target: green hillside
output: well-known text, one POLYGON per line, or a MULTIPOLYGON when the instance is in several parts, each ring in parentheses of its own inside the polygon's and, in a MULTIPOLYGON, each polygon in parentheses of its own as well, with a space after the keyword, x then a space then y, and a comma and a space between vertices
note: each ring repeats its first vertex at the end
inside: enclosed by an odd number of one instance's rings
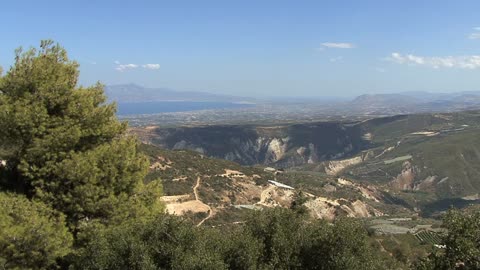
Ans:
POLYGON ((229 184, 215 175, 224 173, 224 169, 238 170, 250 177, 254 174, 263 176, 255 180, 265 183, 270 176, 252 167, 244 167, 225 159, 243 164, 282 167, 287 169, 285 174, 277 176, 282 182, 302 188, 313 194, 343 197, 355 196, 344 188, 334 192, 325 191, 335 185, 336 177, 340 176, 367 185, 374 185, 385 193, 385 199, 413 210, 417 208, 429 213, 447 209, 451 205, 464 206, 477 202, 480 189, 480 111, 466 111, 466 112, 402 115, 372 119, 359 122, 326 122, 269 126, 242 125, 144 129, 140 128, 133 130, 144 141, 163 146, 168 149, 185 149, 180 151, 146 150, 155 159, 155 152, 172 160, 186 160, 186 162, 177 162, 175 169, 151 174, 149 178, 161 177, 164 182, 164 188, 167 195, 178 195, 191 190, 197 175, 208 175, 214 191, 219 192, 229 184), (326 173, 330 165, 336 168, 334 175, 326 173), (205 159, 206 155, 221 159, 205 159), (170 181, 181 177, 185 181, 170 181), (352 158, 358 158, 352 163, 348 160, 352 158))
MULTIPOLYGON (((225 173, 225 169, 238 170, 250 177, 254 174, 261 176, 264 181, 258 181, 258 183, 266 183, 266 179, 269 177, 262 169, 258 169, 254 167, 242 166, 237 163, 221 159, 210 158, 193 151, 183 150, 178 150, 174 151, 164 149, 151 145, 142 144, 140 148, 149 158, 152 165, 156 162, 162 161, 169 168, 163 169, 155 169, 151 167, 150 173, 146 176, 146 181, 161 180, 163 185, 165 195, 181 195, 187 193, 191 193, 197 177, 200 176, 213 176, 225 173), (180 182, 173 179, 182 179, 180 182)), ((224 179, 223 188, 228 188, 228 180, 224 179)))
POLYGON ((360 181, 378 184, 389 190, 396 196, 400 197, 413 207, 420 207, 430 213, 433 209, 445 210, 452 205, 463 207, 470 204, 479 202, 480 184, 480 115, 478 111, 461 113, 417 115, 407 116, 390 123, 373 127, 371 131, 373 139, 377 147, 368 150, 367 158, 362 163, 346 168, 341 174, 360 181))

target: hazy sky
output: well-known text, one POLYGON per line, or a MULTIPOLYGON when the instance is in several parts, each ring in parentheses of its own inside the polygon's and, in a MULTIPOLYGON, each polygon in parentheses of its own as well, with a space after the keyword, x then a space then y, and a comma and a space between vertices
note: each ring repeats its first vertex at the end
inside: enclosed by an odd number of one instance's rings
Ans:
POLYGON ((41 39, 51 38, 61 43, 81 65, 81 84, 88 85, 98 80, 106 84, 135 83, 151 87, 165 87, 181 90, 198 90, 216 93, 256 96, 345 96, 366 93, 382 93, 400 91, 431 91, 442 92, 480 89, 480 1, 444 1, 440 0, 424 1, 363 1, 359 0, 345 1, 293 1, 269 0, 213 1, 202 0, 182 1, 131 1, 111 0, 83 1, 38 1, 4 0, 0 6, 0 65, 7 69, 12 63, 14 49, 19 46, 37 46, 41 39))

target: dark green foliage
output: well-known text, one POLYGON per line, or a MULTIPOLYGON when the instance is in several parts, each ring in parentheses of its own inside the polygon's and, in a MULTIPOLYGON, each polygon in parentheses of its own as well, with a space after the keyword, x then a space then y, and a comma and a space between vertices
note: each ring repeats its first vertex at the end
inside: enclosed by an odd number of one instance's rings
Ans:
POLYGON ((294 198, 291 204, 290 209, 291 209, 297 213, 300 214, 307 214, 308 212, 308 208, 303 204, 308 201, 308 197, 301 191, 297 191, 294 195, 294 198))
POLYGON ((366 230, 356 221, 352 219, 339 219, 333 226, 323 222, 319 222, 311 224, 313 232, 310 241, 310 245, 307 244, 303 255, 303 267, 307 269, 377 269, 381 267, 378 254, 374 254, 374 251, 368 243, 366 230))
POLYGON ((433 245, 430 244, 426 245, 422 245, 414 235, 410 234, 392 234, 390 235, 382 235, 374 237, 375 241, 381 244, 382 248, 396 260, 406 266, 410 265, 411 263, 420 259, 429 254, 433 248, 433 245))
POLYGON ((462 269, 480 269, 480 212, 477 211, 473 213, 464 213, 457 211, 450 211, 444 219, 444 225, 447 229, 448 233, 444 240, 446 247, 445 254, 440 257, 444 268, 447 269, 451 269, 456 267, 462 269))
POLYGON ((0 80, 0 147, 3 159, 7 160, 7 167, 0 169, 2 178, 0 182, 2 188, 25 194, 30 198, 37 199, 66 214, 70 224, 76 226, 79 220, 97 218, 109 220, 117 208, 140 189, 142 181, 147 171, 147 160, 137 152, 137 144, 136 140, 126 136, 126 123, 119 122, 115 116, 115 104, 105 104, 106 98, 103 92, 103 86, 99 84, 89 88, 76 88, 79 71, 77 63, 69 60, 64 49, 50 41, 42 41, 39 51, 33 48, 25 52, 17 51, 14 65, 0 80))
POLYGON ((469 212, 463 212, 456 210, 450 210, 444 218, 444 227, 448 230, 448 234, 444 237, 443 242, 445 249, 437 251, 418 263, 418 269, 469 269, 480 269, 480 211, 476 210, 469 212))
POLYGON ((152 221, 142 222, 127 222, 118 226, 85 228, 79 236, 86 244, 80 249, 75 258, 74 263, 76 269, 158 269, 155 267, 172 268, 172 262, 177 254, 182 252, 176 248, 188 247, 193 236, 193 232, 190 226, 173 217, 163 216, 152 221))
POLYGON ((263 249, 261 257, 261 266, 268 269, 374 269, 375 263, 373 251, 368 244, 366 230, 358 223, 351 219, 343 219, 333 224, 320 220, 309 220, 306 216, 287 209, 276 208, 252 214, 245 225, 245 230, 262 243, 263 249))
POLYGON ((258 254, 258 246, 252 238, 234 231, 228 231, 228 236, 216 230, 204 228, 195 228, 189 222, 173 216, 161 215, 154 219, 144 222, 132 222, 106 228, 102 227, 87 229, 81 236, 87 244, 80 250, 74 259, 75 269, 219 269, 253 269, 256 263, 256 254, 258 254))
POLYGON ((245 218, 252 210, 248 209, 236 208, 232 206, 229 207, 224 209, 226 211, 220 211, 216 213, 215 214, 214 218, 210 218, 205 222, 205 226, 223 226, 233 224, 238 224, 239 227, 244 222, 245 218))
POLYGON ((366 232, 361 225, 350 219, 341 220, 332 225, 324 221, 313 221, 288 209, 277 208, 251 213, 245 224, 231 227, 215 228, 196 228, 181 219, 167 215, 145 222, 127 223, 117 226, 94 228, 81 233, 87 244, 81 250, 75 259, 75 264, 78 269, 255 269, 376 269, 379 265, 369 244, 366 232))
POLYGON ((43 203, 34 201, 30 201, 24 196, 0 192, 0 269, 42 269, 56 265, 56 261, 70 253, 73 238, 66 226, 65 219, 63 215, 51 209, 43 203))
POLYGON ((280 208, 253 213, 249 216, 245 225, 245 230, 255 238, 259 240, 263 247, 261 257, 261 264, 270 269, 286 269, 297 268, 301 266, 301 261, 299 255, 302 244, 305 243, 308 231, 304 230, 306 224, 302 223, 303 218, 292 211, 280 208))
POLYGON ((402 172, 404 162, 400 161, 387 164, 383 162, 406 156, 413 156, 409 161, 414 168, 415 176, 411 189, 419 184, 428 177, 436 176, 434 184, 425 186, 408 194, 400 194, 398 195, 415 207, 424 209, 428 212, 446 211, 452 204, 456 207, 462 207, 461 200, 441 202, 442 199, 456 199, 477 193, 480 189, 480 182, 478 181, 480 144, 479 128, 480 111, 467 111, 454 113, 436 114, 425 114, 398 116, 396 120, 391 122, 372 126, 368 131, 372 134, 373 140, 379 147, 370 149, 373 157, 363 163, 351 167, 343 172, 346 176, 371 183, 386 184, 402 172), (410 133, 428 131, 438 135, 431 136, 415 135, 410 133), (395 148, 381 154, 387 147, 395 148))

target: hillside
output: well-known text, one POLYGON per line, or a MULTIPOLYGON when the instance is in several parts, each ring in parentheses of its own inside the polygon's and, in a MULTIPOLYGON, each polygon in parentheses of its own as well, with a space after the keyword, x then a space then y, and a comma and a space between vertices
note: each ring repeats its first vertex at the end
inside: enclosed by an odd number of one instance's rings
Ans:
MULTIPOLYGON (((143 141, 172 149, 189 149, 205 155, 250 165, 274 166, 278 168, 287 168, 287 175, 291 175, 292 169, 297 173, 310 174, 320 174, 323 180, 336 176, 351 179, 355 182, 375 185, 388 192, 388 196, 393 196, 393 200, 412 210, 423 211, 427 213, 447 208, 452 204, 460 206, 478 202, 480 190, 480 161, 479 142, 480 114, 477 110, 454 113, 401 115, 356 122, 323 122, 311 124, 300 124, 269 126, 240 125, 167 128, 136 128, 131 131, 138 134, 143 141)), ((289 179, 281 179, 290 183, 289 179)), ((189 184, 194 184, 191 178, 189 184)), ((312 187, 312 182, 307 185, 312 187)))
POLYGON ((252 165, 256 164, 273 165, 280 167, 289 167, 347 156, 366 148, 370 142, 364 135, 358 125, 348 123, 326 122, 319 123, 272 126, 235 125, 167 128, 133 128, 132 132, 139 136, 142 141, 160 146, 169 149, 186 149, 193 150, 208 156, 230 160, 245 165, 252 165))
POLYGON ((173 151, 161 149, 151 145, 142 145, 141 150, 148 155, 151 162, 150 171, 146 181, 162 181, 165 196, 161 199, 167 204, 167 211, 173 214, 187 216, 199 224, 221 224, 241 221, 243 213, 256 209, 266 208, 277 206, 290 208, 293 202, 300 197, 305 197, 305 205, 314 217, 319 218, 334 219, 339 216, 364 217, 379 216, 403 213, 408 216, 410 211, 400 206, 391 203, 382 191, 371 185, 356 184, 346 179, 339 179, 320 174, 306 174, 280 171, 270 168, 242 166, 236 163, 224 160, 209 158, 199 153, 182 150, 173 151), (289 187, 281 187, 284 183, 289 187))
POLYGON ((479 202, 480 183, 479 179, 480 173, 480 136, 480 114, 474 111, 460 113, 413 115, 401 118, 396 121, 374 126, 370 129, 372 144, 377 146, 361 152, 349 159, 332 161, 302 168, 301 170, 321 171, 331 175, 336 175, 351 178, 358 182, 376 184, 402 200, 404 204, 411 208, 420 210, 427 214, 448 209, 452 205, 462 207, 479 202))
POLYGON ((274 125, 226 125, 192 126, 165 128, 155 126, 131 128, 131 132, 137 135, 143 142, 157 145, 169 149, 189 149, 213 157, 234 161, 244 165, 263 164, 286 168, 306 164, 314 164, 322 161, 338 159, 354 155, 366 149, 370 149, 396 139, 397 137, 429 127, 453 125, 454 122, 468 121, 473 123, 476 119, 459 119, 447 120, 454 115, 464 115, 462 114, 419 114, 417 115, 401 115, 358 121, 339 121, 274 125))

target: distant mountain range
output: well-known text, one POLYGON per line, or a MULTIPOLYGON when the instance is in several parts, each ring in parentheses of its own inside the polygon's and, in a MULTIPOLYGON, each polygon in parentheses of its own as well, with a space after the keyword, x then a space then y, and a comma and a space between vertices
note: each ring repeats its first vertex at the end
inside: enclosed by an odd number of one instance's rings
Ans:
POLYGON ((406 104, 431 103, 438 103, 442 101, 469 102, 478 102, 480 99, 480 91, 457 92, 451 93, 442 93, 420 92, 407 92, 388 94, 369 94, 361 95, 355 98, 352 102, 358 104, 366 103, 381 104, 386 105, 394 103, 402 102, 406 104))
POLYGON ((199 102, 197 101, 232 102, 254 102, 253 98, 230 96, 197 91, 178 91, 165 88, 148 88, 135 84, 124 84, 120 85, 112 85, 106 86, 105 91, 110 101, 115 101, 119 103, 139 103, 148 102, 171 101, 192 101, 199 102))
POLYGON ((340 114, 349 115, 356 114, 379 115, 389 115, 428 112, 446 112, 476 109, 480 109, 480 91, 472 91, 449 93, 435 93, 415 91, 387 94, 366 94, 358 96, 352 99, 329 97, 324 98, 320 97, 314 98, 293 97, 287 98, 276 97, 267 99, 257 99, 249 97, 243 97, 217 94, 195 91, 178 91, 165 88, 148 88, 133 84, 107 86, 105 90, 110 101, 115 101, 119 104, 120 114, 146 114, 166 112, 178 112, 185 111, 225 109, 237 108, 239 103, 243 109, 245 104, 268 104, 285 106, 283 104, 308 104, 310 108, 317 106, 328 114, 340 114), (139 103, 144 107, 148 105, 150 109, 146 110, 138 106, 139 103), (174 104, 169 102, 178 102, 174 104))
POLYGON ((408 92, 389 94, 372 94, 360 95, 348 103, 350 110, 362 112, 379 112, 385 109, 387 112, 400 113, 431 112, 455 111, 472 109, 476 109, 480 108, 480 91, 470 91, 466 92, 442 93, 418 92, 408 92))

